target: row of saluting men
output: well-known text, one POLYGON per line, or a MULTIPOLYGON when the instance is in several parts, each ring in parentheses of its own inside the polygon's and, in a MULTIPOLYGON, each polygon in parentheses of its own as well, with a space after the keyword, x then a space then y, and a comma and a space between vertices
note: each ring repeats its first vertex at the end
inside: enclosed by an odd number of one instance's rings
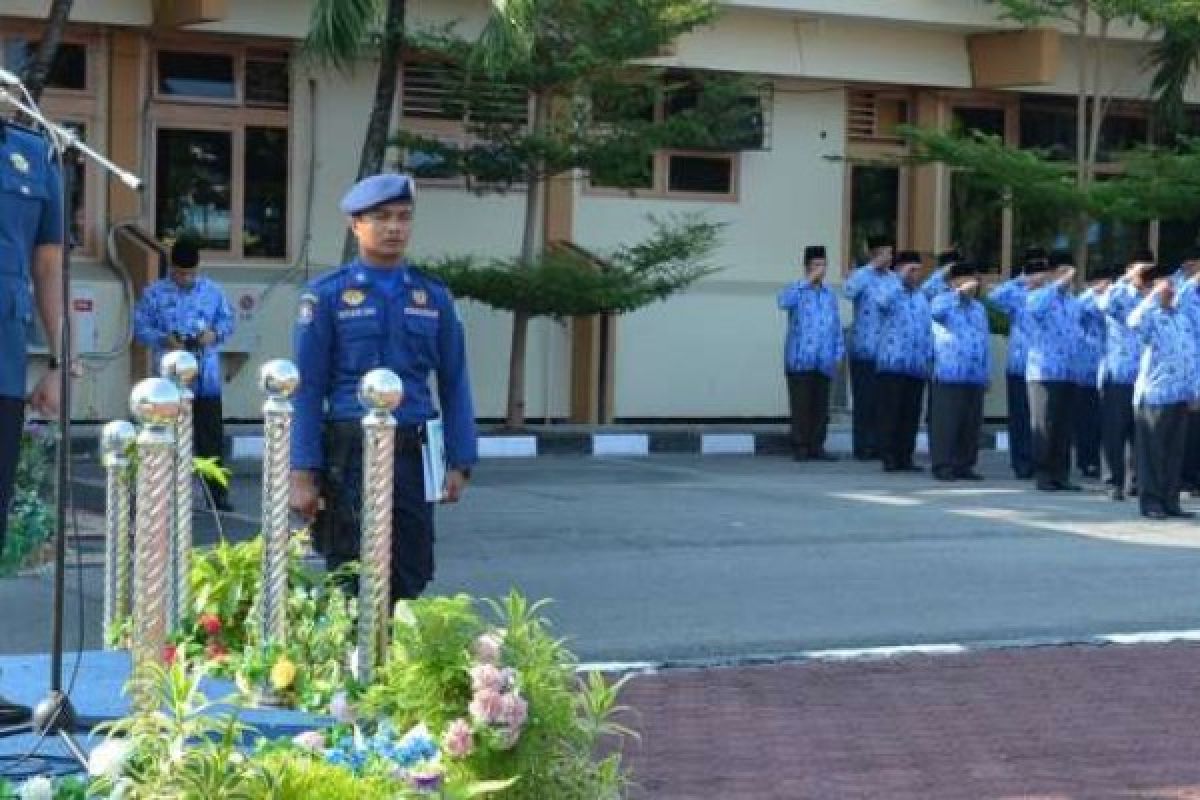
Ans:
POLYGON ((778 306, 789 314, 785 352, 793 453, 796 460, 835 460, 825 449, 830 380, 848 355, 853 403, 853 454, 859 460, 880 459, 886 472, 921 471, 913 460, 926 383, 931 387, 928 405, 930 452, 935 480, 983 480, 976 469, 985 395, 991 375, 988 306, 1008 318, 1007 388, 1009 449, 1013 473, 1044 491, 1078 491, 1070 479, 1072 439, 1082 475, 1099 479, 1103 450, 1110 496, 1117 502, 1136 492, 1142 515, 1154 519, 1191 516, 1179 504, 1183 490, 1200 491, 1200 249, 1190 252, 1176 271, 1159 268, 1151 251, 1139 252, 1126 267, 1091 274, 1078 292, 1071 253, 1030 248, 1011 278, 984 294, 977 267, 954 250, 939 255, 937 269, 922 281, 922 257, 911 250, 894 254, 890 240, 872 239, 867 262, 852 271, 841 290, 853 306, 853 324, 844 336, 836 294, 826 283, 827 258, 823 246, 807 247, 804 256, 804 277, 779 292, 778 306))

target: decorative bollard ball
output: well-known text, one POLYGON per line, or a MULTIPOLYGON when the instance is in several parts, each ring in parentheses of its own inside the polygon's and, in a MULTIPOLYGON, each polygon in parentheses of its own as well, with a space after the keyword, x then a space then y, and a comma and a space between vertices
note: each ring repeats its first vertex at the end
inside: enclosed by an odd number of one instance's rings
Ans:
POLYGON ((132 391, 130 399, 130 409, 134 416, 144 425, 172 425, 179 415, 182 399, 179 389, 170 381, 160 378, 148 378, 138 383, 132 391))
POLYGON ((403 384, 400 378, 391 370, 380 368, 372 370, 364 375, 360 381, 358 391, 358 399, 365 409, 375 411, 392 411, 400 405, 404 398, 403 384))
POLYGON ((125 459, 137 435, 135 425, 125 420, 115 420, 106 424, 102 430, 101 437, 101 453, 106 465, 110 465, 115 460, 125 459))
POLYGON ((291 361, 284 359, 274 359, 262 365, 259 374, 259 383, 260 389, 268 394, 288 397, 292 395, 300 383, 300 375, 298 369, 291 361))
POLYGON ((170 381, 182 388, 187 388, 193 383, 199 372, 199 362, 193 354, 184 350, 174 350, 164 354, 160 361, 160 377, 170 381))

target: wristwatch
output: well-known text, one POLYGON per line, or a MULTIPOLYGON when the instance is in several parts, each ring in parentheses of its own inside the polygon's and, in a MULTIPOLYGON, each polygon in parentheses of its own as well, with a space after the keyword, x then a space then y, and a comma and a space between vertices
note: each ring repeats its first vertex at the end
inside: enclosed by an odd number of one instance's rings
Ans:
POLYGON ((61 368, 61 362, 59 358, 53 354, 48 357, 48 368, 52 370, 57 370, 61 368))

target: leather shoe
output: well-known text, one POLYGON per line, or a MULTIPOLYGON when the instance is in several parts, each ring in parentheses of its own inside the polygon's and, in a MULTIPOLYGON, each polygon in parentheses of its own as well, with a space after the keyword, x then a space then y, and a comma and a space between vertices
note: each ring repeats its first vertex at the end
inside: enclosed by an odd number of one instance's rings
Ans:
POLYGON ((31 708, 14 703, 1 696, 0 697, 0 727, 7 727, 20 725, 30 720, 32 715, 31 708))
POLYGON ((1115 502, 1124 502, 1126 499, 1125 493, 1119 488, 1113 488, 1109 490, 1108 495, 1111 500, 1115 502))
POLYGON ((816 453, 812 454, 811 459, 816 461, 829 462, 836 462, 840 460, 839 456, 825 451, 821 451, 816 453))
POLYGON ((935 480, 946 482, 951 482, 956 480, 956 476, 950 470, 944 469, 934 469, 932 475, 935 480))
POLYGON ((1142 516, 1154 520, 1166 520, 1169 518, 1167 513, 1165 511, 1158 509, 1151 509, 1142 511, 1142 516))
POLYGON ((912 473, 921 473, 925 471, 925 468, 921 466, 909 463, 901 466, 900 469, 902 471, 912 473))
POLYGON ((1059 491, 1061 487, 1058 483, 1047 481, 1038 481, 1036 484, 1036 489, 1040 491, 1051 492, 1059 491))
POLYGON ((1059 490, 1064 491, 1077 492, 1082 491, 1082 487, 1076 484, 1068 482, 1055 482, 1056 488, 1059 490))
POLYGON ((979 482, 985 480, 985 478, 974 470, 969 469, 958 471, 955 475, 955 477, 960 480, 979 482))
POLYGON ((1180 508, 1175 508, 1171 509, 1167 509, 1166 513, 1168 517, 1180 519, 1192 519, 1196 517, 1195 512, 1185 511, 1180 508))
POLYGON ((902 468, 898 465, 893 463, 885 462, 884 463, 882 468, 884 472, 890 473, 899 472, 902 468))
POLYGON ((1013 472, 1017 480, 1028 480, 1033 479, 1034 475, 1032 471, 1022 470, 1013 472))

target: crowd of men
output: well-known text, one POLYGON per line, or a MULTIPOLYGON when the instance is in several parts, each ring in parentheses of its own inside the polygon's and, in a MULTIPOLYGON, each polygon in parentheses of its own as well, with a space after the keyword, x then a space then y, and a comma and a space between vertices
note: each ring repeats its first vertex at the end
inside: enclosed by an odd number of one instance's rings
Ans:
POLYGON ((1178 269, 1159 268, 1153 252, 1141 251, 1124 268, 1093 270, 1080 282, 1071 253, 1029 248, 1013 274, 984 295, 978 267, 955 250, 939 254, 935 270, 926 277, 920 253, 895 250, 889 239, 871 239, 867 261, 851 271, 841 290, 854 309, 850 329, 844 332, 837 297, 826 281, 827 259, 823 246, 806 248, 803 277, 779 293, 778 304, 789 315, 785 352, 793 453, 797 461, 837 459, 825 450, 831 380, 847 356, 851 382, 853 456, 860 461, 880 460, 885 472, 920 472, 913 459, 923 409, 927 415, 932 474, 939 481, 981 481, 976 467, 991 370, 989 309, 1008 326, 1007 380, 1009 461, 1016 477, 1048 492, 1081 490, 1072 480, 1072 459, 1083 477, 1099 479, 1104 471, 1110 497, 1118 502, 1136 494, 1142 515, 1150 519, 1189 518, 1179 499, 1186 490, 1200 497, 1200 248, 1188 253, 1178 269))

